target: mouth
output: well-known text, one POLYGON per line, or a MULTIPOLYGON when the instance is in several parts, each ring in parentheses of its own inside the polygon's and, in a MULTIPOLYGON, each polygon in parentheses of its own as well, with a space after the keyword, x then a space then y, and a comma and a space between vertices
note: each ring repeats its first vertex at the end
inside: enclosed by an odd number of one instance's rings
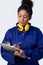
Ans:
POLYGON ((20 24, 25 24, 25 22, 20 22, 20 24))

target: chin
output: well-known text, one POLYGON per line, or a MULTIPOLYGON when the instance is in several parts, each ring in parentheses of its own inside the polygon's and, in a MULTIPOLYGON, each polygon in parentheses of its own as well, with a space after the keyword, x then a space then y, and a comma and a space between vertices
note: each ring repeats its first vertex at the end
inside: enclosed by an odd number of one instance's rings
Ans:
POLYGON ((18 23, 23 26, 27 24, 28 23, 21 22, 23 23, 18 23))
POLYGON ((21 24, 23 26, 27 24, 21 24))

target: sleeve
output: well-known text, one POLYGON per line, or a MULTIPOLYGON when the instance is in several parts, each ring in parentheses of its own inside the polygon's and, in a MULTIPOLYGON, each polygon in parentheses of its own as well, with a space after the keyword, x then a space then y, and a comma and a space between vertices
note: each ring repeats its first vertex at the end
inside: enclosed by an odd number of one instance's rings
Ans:
MULTIPOLYGON (((15 63, 14 59, 14 55, 13 52, 9 52, 2 47, 1 48, 1 56, 8 62, 14 64, 15 63)), ((3 44, 7 41, 11 43, 12 42, 11 38, 12 40, 11 31, 7 31, 4 38, 2 42, 3 44)))
POLYGON ((39 30, 36 32, 38 33, 37 38, 37 46, 34 50, 30 49, 25 49, 25 54, 33 60, 36 61, 41 60, 39 59, 43 58, 43 35, 41 31, 39 30))

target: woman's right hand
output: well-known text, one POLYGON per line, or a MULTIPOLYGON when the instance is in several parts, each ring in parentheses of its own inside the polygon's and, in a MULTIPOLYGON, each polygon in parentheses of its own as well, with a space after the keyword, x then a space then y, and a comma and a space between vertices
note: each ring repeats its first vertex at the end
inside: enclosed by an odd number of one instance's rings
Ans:
POLYGON ((13 48, 17 48, 20 49, 20 46, 17 44, 12 45, 15 47, 13 48))
POLYGON ((16 44, 15 43, 14 48, 18 48, 20 50, 15 50, 14 52, 14 56, 19 56, 20 57, 24 55, 25 54, 24 50, 20 49, 20 46, 16 44))
MULTIPOLYGON (((15 50, 14 53, 15 56, 17 56, 21 53, 17 50, 15 50)), ((20 49, 20 46, 18 44, 14 44, 14 48, 16 48, 20 49)))
POLYGON ((17 49, 14 53, 14 57, 15 56, 23 57, 25 54, 24 50, 21 49, 20 48, 18 52, 17 49))

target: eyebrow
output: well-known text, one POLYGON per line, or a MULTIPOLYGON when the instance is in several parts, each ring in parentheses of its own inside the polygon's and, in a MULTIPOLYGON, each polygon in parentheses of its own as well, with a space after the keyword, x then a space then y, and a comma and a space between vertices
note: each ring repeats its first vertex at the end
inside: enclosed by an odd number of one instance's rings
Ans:
MULTIPOLYGON (((20 14, 19 14, 19 15, 23 16, 20 14)), ((26 16, 28 15, 23 15, 26 16)))

